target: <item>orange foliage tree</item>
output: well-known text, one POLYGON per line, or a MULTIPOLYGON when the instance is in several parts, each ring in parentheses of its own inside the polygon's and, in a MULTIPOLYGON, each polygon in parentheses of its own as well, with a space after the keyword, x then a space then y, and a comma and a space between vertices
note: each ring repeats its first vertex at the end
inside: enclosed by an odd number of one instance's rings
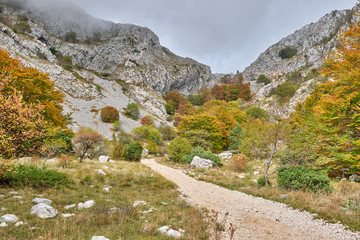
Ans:
POLYGON ((12 59, 9 53, 3 50, 0 50, 0 75, 2 78, 0 81, 3 81, 3 77, 7 77, 7 83, 0 92, 1 95, 10 96, 16 91, 22 94, 22 101, 26 103, 38 105, 42 105, 43 107, 40 112, 44 117, 44 120, 50 124, 58 126, 65 126, 65 122, 64 118, 61 114, 62 108, 60 104, 63 102, 63 96, 60 91, 55 90, 54 83, 49 78, 47 74, 41 73, 34 68, 24 67, 19 60, 12 59))

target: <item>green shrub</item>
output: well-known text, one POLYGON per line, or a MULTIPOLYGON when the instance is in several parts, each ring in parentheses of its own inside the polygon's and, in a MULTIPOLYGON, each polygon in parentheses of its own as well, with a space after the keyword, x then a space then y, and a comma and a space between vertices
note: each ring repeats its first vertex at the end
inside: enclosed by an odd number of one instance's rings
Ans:
MULTIPOLYGON (((258 186, 261 187, 265 186, 266 184, 266 180, 265 176, 261 176, 257 181, 258 186)), ((271 182, 269 182, 269 185, 271 185, 271 182)))
POLYGON ((119 121, 119 113, 117 109, 114 107, 108 106, 103 108, 102 107, 101 114, 101 120, 106 123, 113 123, 117 121, 119 121))
POLYGON ((27 22, 23 21, 19 21, 21 22, 17 22, 15 25, 15 27, 17 30, 18 31, 25 34, 26 33, 31 33, 31 29, 30 25, 27 22))
POLYGON ((192 150, 192 147, 188 140, 184 138, 178 137, 171 141, 168 147, 168 152, 170 160, 176 162, 181 162, 183 156, 190 154, 192 150))
POLYGON ((257 79, 257 83, 264 83, 266 85, 270 83, 271 83, 271 79, 270 79, 263 74, 262 74, 260 75, 259 75, 257 79))
POLYGON ((138 105, 135 103, 129 103, 127 106, 126 110, 125 115, 135 120, 138 120, 140 115, 140 113, 138 105))
POLYGON ((57 51, 55 47, 51 47, 50 50, 53 55, 56 55, 57 53, 57 51))
POLYGON ((297 56, 298 50, 295 48, 291 47, 287 46, 289 47, 285 47, 284 49, 280 50, 279 55, 282 59, 288 59, 294 57, 296 54, 297 56))
POLYGON ((323 191, 327 192, 331 192, 330 179, 324 171, 315 171, 308 168, 302 165, 296 167, 286 167, 279 169, 277 175, 277 179, 279 186, 287 189, 294 190, 301 190, 314 192, 323 191))
POLYGON ((198 147, 196 148, 194 148, 191 153, 183 156, 182 158, 182 162, 189 163, 191 163, 194 157, 197 156, 201 158, 208 159, 212 161, 215 166, 219 166, 221 167, 223 165, 218 155, 215 154, 210 151, 204 151, 202 148, 198 147))
POLYGON ((139 161, 141 158, 142 153, 143 149, 142 145, 138 142, 133 142, 126 148, 125 153, 125 159, 131 161, 139 161))
POLYGON ((250 106, 250 107, 246 109, 246 115, 253 118, 257 118, 263 120, 267 120, 269 117, 269 113, 265 110, 260 107, 252 106, 250 106))
POLYGON ((71 71, 73 70, 73 64, 71 56, 64 56, 63 59, 63 66, 66 70, 71 71))
POLYGON ((203 149, 208 150, 212 149, 213 146, 211 142, 211 135, 208 131, 204 130, 193 130, 185 132, 184 136, 190 143, 193 147, 199 147, 203 149))
POLYGON ((157 155, 159 152, 159 146, 154 142, 150 141, 146 146, 146 147, 151 155, 157 155))
POLYGON ((4 185, 8 185, 14 187, 20 187, 29 186, 37 188, 43 187, 47 188, 48 187, 65 187, 69 186, 74 182, 69 175, 53 170, 46 170, 32 166, 22 165, 16 165, 14 170, 9 172, 4 178, 5 179, 0 180, 0 184, 4 185))
POLYGON ((76 42, 78 42, 77 35, 75 32, 67 32, 64 37, 64 40, 68 42, 78 43, 76 42))
POLYGON ((173 140, 175 137, 176 136, 173 127, 172 127, 168 125, 164 122, 161 122, 158 128, 157 128, 159 131, 161 135, 164 140, 173 140))
POLYGON ((272 91, 271 94, 275 94, 280 101, 284 101, 288 100, 293 97, 297 90, 297 86, 289 82, 285 82, 285 83, 280 84, 277 88, 272 91))
POLYGON ((155 129, 154 126, 143 126, 132 129, 131 133, 132 132, 135 136, 135 140, 139 141, 148 142, 152 141, 159 145, 162 144, 162 139, 159 130, 155 129))

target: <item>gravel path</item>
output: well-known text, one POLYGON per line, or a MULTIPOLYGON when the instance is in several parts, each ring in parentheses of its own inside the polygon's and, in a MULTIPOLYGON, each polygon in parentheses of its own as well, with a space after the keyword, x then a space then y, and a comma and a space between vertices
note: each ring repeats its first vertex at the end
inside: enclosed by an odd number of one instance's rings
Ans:
POLYGON ((229 213, 228 223, 231 223, 236 226, 235 239, 266 240, 264 239, 278 240, 299 239, 303 240, 308 239, 360 239, 360 233, 355 233, 345 230, 341 224, 330 224, 326 223, 322 220, 314 219, 310 213, 306 212, 301 212, 288 207, 284 204, 278 203, 249 195, 236 191, 229 190, 216 185, 196 180, 188 176, 181 171, 157 163, 152 159, 144 159, 141 162, 156 172, 178 185, 180 192, 187 196, 187 200, 190 204, 219 212, 221 214, 229 213))

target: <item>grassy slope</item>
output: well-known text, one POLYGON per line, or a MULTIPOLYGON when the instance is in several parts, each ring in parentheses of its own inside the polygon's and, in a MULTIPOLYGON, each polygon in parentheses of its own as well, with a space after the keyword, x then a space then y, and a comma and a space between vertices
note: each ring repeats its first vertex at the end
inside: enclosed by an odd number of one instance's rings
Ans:
POLYGON ((19 189, 5 188, 0 188, 0 194, 4 194, 5 198, 0 199, 1 206, 9 209, 2 211, 0 215, 10 213, 15 215, 26 224, 19 227, 11 226, 0 229, 0 239, 39 239, 67 239, 89 239, 93 236, 104 236, 110 239, 173 239, 157 233, 156 229, 165 225, 172 225, 175 229, 180 228, 185 230, 184 239, 208 239, 207 225, 203 219, 203 214, 198 210, 189 206, 180 198, 175 185, 138 163, 120 162, 103 164, 115 170, 105 170, 100 163, 87 162, 81 165, 77 163, 72 163, 69 169, 61 170, 71 175, 78 182, 71 188, 53 189, 41 189, 23 188, 19 189), (30 201, 36 197, 31 194, 42 194, 46 198, 53 200, 52 206, 59 211, 59 215, 53 219, 40 219, 31 215, 30 210, 33 205, 30 201), (75 203, 83 202, 89 200, 95 200, 96 206, 89 209, 79 210, 75 208, 68 210, 64 210, 64 206, 75 203), (141 200, 148 201, 147 205, 142 205, 135 208, 131 206, 135 200, 141 200), (124 213, 108 214, 108 210, 113 207, 119 207, 124 213), (19 195, 23 196, 23 199, 14 199, 9 191, 17 191, 19 195), (75 217, 63 218, 60 213, 75 213, 75 217), (106 176, 98 175, 95 170, 100 168, 106 172, 106 176), (145 214, 138 211, 147 211, 152 207, 156 208, 155 212, 145 214), (107 185, 112 187, 109 192, 104 192, 103 187, 107 185), (161 204, 165 201, 168 205, 161 204))

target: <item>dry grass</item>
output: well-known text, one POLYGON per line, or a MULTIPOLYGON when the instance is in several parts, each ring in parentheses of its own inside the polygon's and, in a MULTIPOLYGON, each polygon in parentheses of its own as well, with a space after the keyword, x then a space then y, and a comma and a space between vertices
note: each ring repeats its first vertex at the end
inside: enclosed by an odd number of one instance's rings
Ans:
POLYGON ((233 190, 237 190, 245 193, 279 202, 282 202, 297 209, 304 210, 317 214, 317 216, 331 222, 340 222, 354 231, 360 231, 360 183, 351 183, 347 181, 332 181, 333 192, 329 194, 325 193, 313 193, 301 191, 289 191, 281 189, 277 187, 275 174, 270 180, 274 186, 267 187, 259 187, 255 180, 262 175, 255 176, 251 173, 255 170, 261 172, 261 162, 253 162, 247 167, 246 172, 241 173, 233 172, 232 161, 223 161, 224 167, 220 168, 206 169, 192 169, 187 165, 176 164, 162 160, 158 160, 162 163, 177 168, 186 169, 188 175, 200 180, 213 183, 220 186, 233 190))
MULTIPOLYGON (((11 226, 0 229, 0 239, 18 240, 23 239, 56 239, 60 240, 81 239, 89 239, 93 236, 104 236, 110 239, 173 239, 157 232, 156 229, 165 225, 170 225, 176 228, 185 230, 184 239, 208 239, 207 226, 202 212, 188 205, 181 199, 175 185, 154 173, 148 168, 139 163, 119 162, 103 164, 88 161, 80 165, 78 162, 74 161, 68 164, 67 169, 60 168, 58 163, 46 163, 49 168, 58 168, 59 171, 67 173, 75 179, 76 184, 70 188, 55 189, 57 188, 43 189, 23 188, 19 189, 5 188, 0 188, 0 194, 4 194, 6 198, 0 198, 0 206, 8 209, 0 214, 1 215, 9 213, 17 215, 26 225, 18 227, 11 226), (30 201, 36 197, 32 194, 41 194, 46 198, 53 200, 52 206, 60 212, 55 219, 40 219, 31 215, 30 210, 33 205, 30 201), (95 200, 96 206, 92 208, 79 210, 75 208, 64 211, 64 206, 88 200, 95 200), (133 202, 138 200, 146 201, 148 205, 140 205, 134 209, 133 202), (24 199, 14 199, 9 191, 16 191, 24 199), (76 213, 74 217, 64 219, 60 213, 76 213), (108 174, 103 176, 97 174, 96 169, 101 169, 108 174), (115 207, 120 208, 118 212, 110 214, 110 209, 115 207), (103 190, 103 186, 111 186, 109 193, 103 190), (139 212, 149 210, 152 206, 156 209, 150 213, 139 212), (110 169, 106 169, 102 166, 107 165, 110 169)), ((42 166, 41 161, 34 161, 30 164, 42 166)))

